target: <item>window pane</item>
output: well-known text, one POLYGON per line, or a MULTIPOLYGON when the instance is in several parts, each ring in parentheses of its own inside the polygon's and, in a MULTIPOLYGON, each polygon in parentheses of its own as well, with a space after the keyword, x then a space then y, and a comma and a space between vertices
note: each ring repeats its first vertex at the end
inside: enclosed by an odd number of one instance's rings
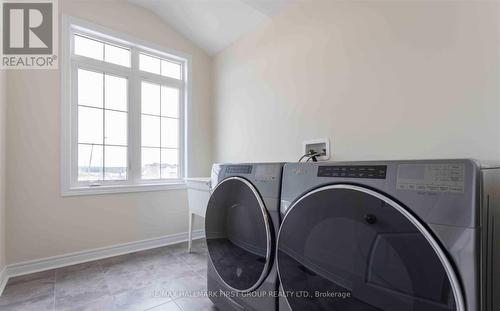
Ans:
POLYGON ((127 113, 107 110, 105 110, 105 144, 118 145, 127 145, 127 132, 128 134, 127 125, 127 113))
POLYGON ((103 150, 102 146, 98 145, 86 145, 78 144, 78 181, 93 181, 102 180, 103 154, 103 150))
POLYGON ((128 95, 127 86, 127 79, 125 78, 109 75, 105 75, 105 108, 123 111, 127 111, 127 99, 128 95))
POLYGON ((84 37, 75 35, 74 40, 74 52, 75 54, 92 58, 103 61, 103 43, 101 42, 84 37))
POLYGON ((78 69, 78 104, 88 106, 99 107, 99 108, 103 107, 103 74, 95 72, 82 69, 78 69))
POLYGON ((161 115, 164 116, 178 118, 179 116, 179 89, 162 86, 161 89, 161 115))
POLYGON ((104 155, 105 159, 104 178, 106 180, 127 180, 127 147, 105 146, 104 155))
POLYGON ((161 149, 161 178, 178 178, 178 149, 161 149))
POLYGON ((149 114, 160 115, 160 85, 144 82, 142 82, 141 87, 141 105, 142 113, 149 114))
POLYGON ((142 115, 141 124, 142 122, 141 141, 141 145, 145 147, 160 147, 160 117, 150 116, 146 115, 142 115))
POLYGON ((140 55, 139 53, 139 66, 140 70, 156 74, 160 74, 161 66, 160 59, 155 57, 149 56, 141 53, 140 55))
POLYGON ((103 144, 103 109, 83 107, 79 106, 78 109, 78 143, 103 144))
POLYGON ((113 45, 105 44, 105 61, 108 62, 119 65, 123 66, 130 67, 130 50, 125 48, 118 47, 113 45))
POLYGON ((177 119, 165 118, 161 118, 161 147, 174 148, 178 148, 178 121, 177 119))
POLYGON ((180 64, 164 60, 161 60, 161 75, 177 79, 181 79, 181 68, 182 68, 180 64))
POLYGON ((141 152, 142 172, 142 179, 160 179, 160 148, 142 148, 141 152))

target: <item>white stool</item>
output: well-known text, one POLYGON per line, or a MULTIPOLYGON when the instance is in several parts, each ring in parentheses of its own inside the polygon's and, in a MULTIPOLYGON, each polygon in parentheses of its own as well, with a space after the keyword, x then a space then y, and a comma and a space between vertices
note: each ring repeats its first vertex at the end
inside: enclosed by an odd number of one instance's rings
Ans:
POLYGON ((210 177, 203 177, 201 178, 186 178, 187 187, 188 195, 189 217, 189 223, 188 252, 191 252, 192 238, 192 231, 194 220, 195 214, 204 218, 206 213, 207 206, 210 195, 210 177))

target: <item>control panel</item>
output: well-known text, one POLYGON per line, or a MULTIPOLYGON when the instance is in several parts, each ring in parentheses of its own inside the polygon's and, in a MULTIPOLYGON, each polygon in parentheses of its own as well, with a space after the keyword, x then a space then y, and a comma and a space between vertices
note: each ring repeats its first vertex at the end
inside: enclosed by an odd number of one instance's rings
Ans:
POLYGON ((382 179, 386 179, 387 166, 380 165, 376 166, 359 166, 355 165, 353 166, 319 166, 317 176, 320 177, 331 177, 354 178, 382 179))
POLYGON ((252 165, 232 165, 226 167, 226 173, 231 174, 251 174, 252 172, 252 165))
POLYGON ((464 188, 465 168, 464 164, 459 163, 455 164, 451 163, 452 164, 403 164, 398 166, 397 186, 397 190, 401 190, 425 192, 445 192, 464 193, 464 188))
POLYGON ((273 165, 269 165, 263 164, 265 165, 256 165, 255 170, 255 180, 265 182, 275 181, 281 174, 281 169, 279 166, 273 165))

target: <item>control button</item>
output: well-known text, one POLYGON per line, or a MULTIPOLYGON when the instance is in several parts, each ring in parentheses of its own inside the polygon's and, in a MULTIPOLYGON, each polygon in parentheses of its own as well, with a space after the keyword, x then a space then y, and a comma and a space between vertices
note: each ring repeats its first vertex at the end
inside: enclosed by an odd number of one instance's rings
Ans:
POLYGON ((439 187, 432 185, 427 185, 426 188, 427 191, 432 192, 437 192, 439 189, 439 187))
POLYGON ((464 192, 464 188, 461 186, 453 186, 449 188, 450 192, 457 192, 462 193, 464 192))
POLYGON ((359 178, 386 179, 386 167, 379 165, 377 166, 318 166, 317 177, 336 177, 359 178))
POLYGON ((419 191, 425 191, 426 189, 425 185, 419 184, 420 185, 416 185, 416 190, 419 191))

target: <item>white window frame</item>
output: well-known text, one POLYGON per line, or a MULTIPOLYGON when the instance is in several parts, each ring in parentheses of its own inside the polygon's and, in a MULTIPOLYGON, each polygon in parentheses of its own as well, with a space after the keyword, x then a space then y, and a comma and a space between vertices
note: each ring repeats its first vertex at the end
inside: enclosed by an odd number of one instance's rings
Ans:
POLYGON ((191 97, 191 56, 187 54, 149 43, 122 33, 105 28, 77 18, 63 15, 62 32, 61 91, 61 192, 63 196, 77 195, 182 189, 186 189, 185 180, 187 173, 188 134, 187 127, 189 117, 191 97), (127 181, 105 181, 99 184, 78 181, 78 133, 77 116, 78 104, 76 96, 76 80, 78 68, 95 70, 128 78, 128 160, 127 181), (173 86, 180 89, 179 125, 179 179, 142 180, 141 175, 141 127, 140 80, 168 86, 173 86), (74 33, 131 49, 131 68, 126 67, 73 54, 74 33), (164 59, 182 63, 183 67, 182 80, 175 79, 138 70, 140 52, 164 59))

